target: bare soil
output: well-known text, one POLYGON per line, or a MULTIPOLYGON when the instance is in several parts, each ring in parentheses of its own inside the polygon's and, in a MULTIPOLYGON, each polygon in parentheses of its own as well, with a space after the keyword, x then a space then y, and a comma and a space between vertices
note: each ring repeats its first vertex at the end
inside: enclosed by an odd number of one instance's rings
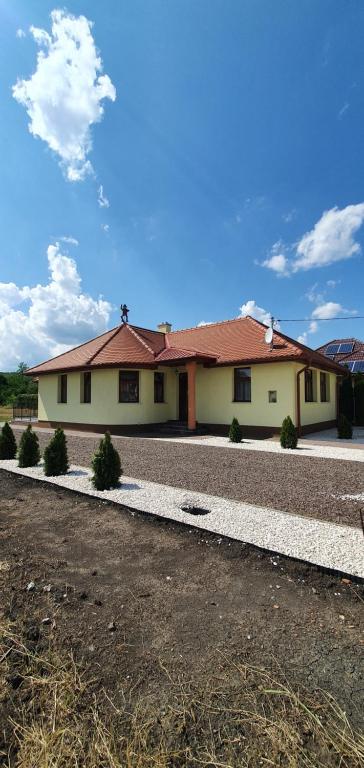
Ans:
MULTIPOLYGON (((227 448, 159 441, 145 438, 121 438, 114 437, 113 441, 119 450, 124 474, 133 477, 277 509, 286 512, 360 527, 360 509, 364 503, 353 500, 343 500, 337 497, 347 494, 364 493, 364 476, 363 463, 359 462, 320 459, 286 454, 280 455, 255 451, 237 451, 227 448)), ((93 436, 67 434, 70 462, 90 467, 91 457, 101 438, 93 436)), ((42 451, 49 440, 51 434, 40 429, 38 433, 42 451)))
MULTIPOLYGON (((316 568, 261 552, 255 548, 150 517, 22 477, 0 471, 0 611, 9 620, 22 623, 32 646, 37 649, 50 636, 62 655, 72 649, 75 659, 87 667, 98 689, 111 697, 116 707, 125 700, 126 691, 131 699, 146 693, 161 709, 168 704, 172 683, 183 678, 204 685, 218 669, 221 681, 234 683, 237 663, 253 665, 278 674, 297 690, 303 686, 312 692, 323 689, 333 695, 352 722, 363 725, 364 683, 363 654, 364 637, 363 586, 321 572, 316 568), (28 583, 34 582, 34 589, 27 590, 28 583)), ((6 746, 7 718, 22 691, 15 683, 11 700, 0 698, 0 746, 6 746)))

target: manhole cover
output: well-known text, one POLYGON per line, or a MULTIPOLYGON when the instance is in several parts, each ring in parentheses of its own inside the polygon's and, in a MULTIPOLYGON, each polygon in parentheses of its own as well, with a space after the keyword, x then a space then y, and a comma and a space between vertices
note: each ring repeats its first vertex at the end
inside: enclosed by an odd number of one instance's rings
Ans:
POLYGON ((210 511, 211 510, 200 507, 186 503, 187 504, 183 504, 180 508, 183 512, 194 515, 206 515, 210 513, 210 511))

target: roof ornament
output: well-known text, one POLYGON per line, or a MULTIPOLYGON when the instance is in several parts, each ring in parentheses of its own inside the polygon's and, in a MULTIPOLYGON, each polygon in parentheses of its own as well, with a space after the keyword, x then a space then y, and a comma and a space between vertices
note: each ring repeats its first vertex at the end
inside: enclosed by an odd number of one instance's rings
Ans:
POLYGON ((272 315, 270 318, 270 326, 267 328, 264 339, 266 344, 270 346, 270 350, 274 349, 273 348, 273 336, 274 322, 274 318, 272 315))
POLYGON ((121 319, 122 323, 126 324, 128 321, 128 315, 129 311, 130 311, 125 303, 120 306, 121 314, 121 319))

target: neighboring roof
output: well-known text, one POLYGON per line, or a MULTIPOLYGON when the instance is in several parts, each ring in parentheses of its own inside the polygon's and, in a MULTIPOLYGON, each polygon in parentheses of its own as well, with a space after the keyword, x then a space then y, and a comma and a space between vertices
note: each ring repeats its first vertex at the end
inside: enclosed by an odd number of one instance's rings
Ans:
POLYGON ((317 349, 317 351, 324 355, 326 354, 326 351, 329 346, 337 344, 347 344, 352 343, 353 347, 352 351, 348 353, 338 353, 331 357, 335 362, 343 364, 347 361, 351 361, 364 360, 364 342, 352 337, 349 338, 337 339, 328 342, 317 349))
POLYGON ((161 364, 175 364, 179 361, 196 360, 214 365, 245 364, 290 360, 295 360, 336 372, 340 372, 339 366, 333 361, 277 331, 274 331, 272 349, 264 341, 266 326, 251 317, 247 317, 235 319, 172 332, 166 334, 127 324, 123 324, 106 333, 67 352, 28 370, 29 375, 34 375, 71 370, 128 365, 135 366, 154 367, 161 364))

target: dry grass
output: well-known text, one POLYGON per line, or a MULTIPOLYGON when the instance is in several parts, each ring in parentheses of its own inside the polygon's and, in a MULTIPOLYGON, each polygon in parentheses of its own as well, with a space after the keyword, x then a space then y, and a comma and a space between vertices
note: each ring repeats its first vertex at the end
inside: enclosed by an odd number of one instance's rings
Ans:
POLYGON ((50 645, 42 653, 30 651, 14 628, 2 625, 0 629, 0 706, 3 744, 0 737, 0 765, 16 768, 162 768, 202 766, 224 768, 232 767, 283 766, 290 768, 360 768, 364 763, 364 737, 351 727, 345 715, 330 696, 321 692, 313 696, 304 692, 300 694, 262 670, 242 665, 237 666, 222 658, 219 672, 215 672, 204 687, 181 681, 175 682, 165 669, 168 699, 162 702, 150 694, 141 694, 137 702, 127 698, 118 709, 103 690, 96 692, 96 682, 85 677, 70 655, 64 658, 50 645))

